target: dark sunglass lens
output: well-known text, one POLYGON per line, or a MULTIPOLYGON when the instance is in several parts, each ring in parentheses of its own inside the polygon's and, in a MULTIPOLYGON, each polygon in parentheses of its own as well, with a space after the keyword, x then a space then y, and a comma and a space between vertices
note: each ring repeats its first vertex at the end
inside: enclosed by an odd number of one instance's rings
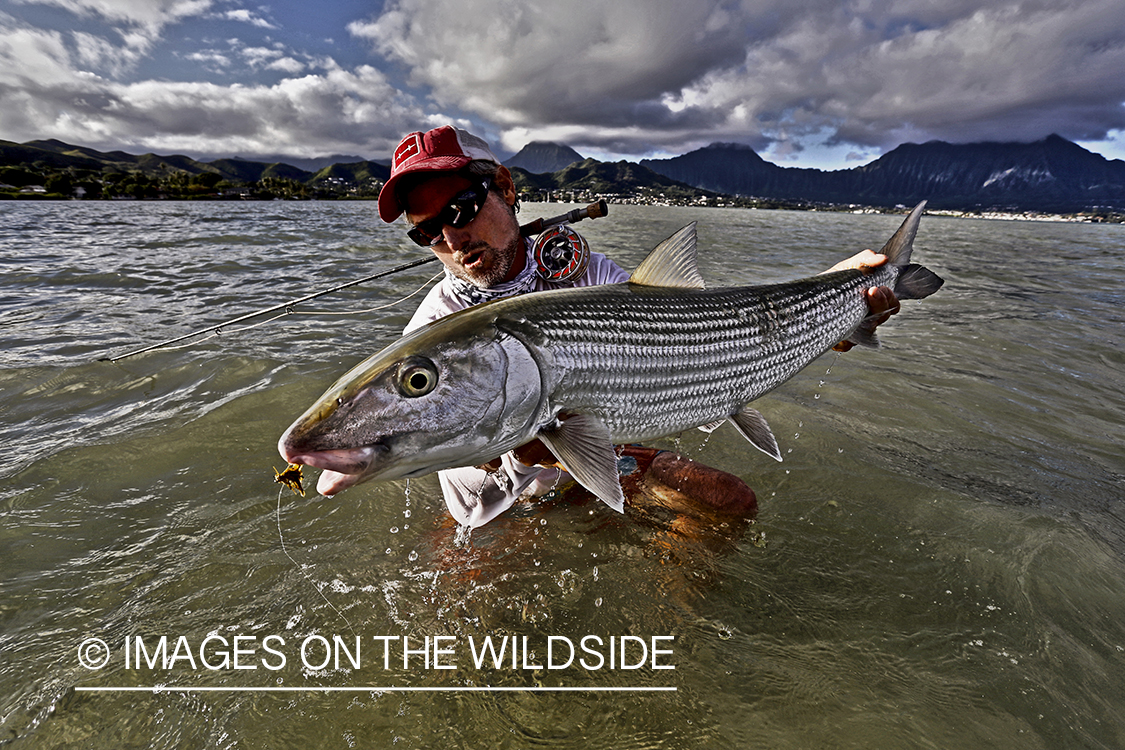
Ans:
POLYGON ((427 221, 408 230, 407 234, 410 239, 418 245, 422 247, 431 247, 441 235, 441 225, 432 223, 427 221))
POLYGON ((445 210, 446 223, 456 228, 461 228, 467 225, 477 216, 487 197, 488 186, 486 182, 473 188, 465 191, 455 198, 445 210))
POLYGON ((421 222, 407 231, 408 237, 418 245, 424 247, 430 247, 442 239, 442 227, 447 225, 457 228, 463 228, 475 219, 487 198, 490 183, 487 179, 479 185, 463 192, 456 197, 434 218, 421 222))

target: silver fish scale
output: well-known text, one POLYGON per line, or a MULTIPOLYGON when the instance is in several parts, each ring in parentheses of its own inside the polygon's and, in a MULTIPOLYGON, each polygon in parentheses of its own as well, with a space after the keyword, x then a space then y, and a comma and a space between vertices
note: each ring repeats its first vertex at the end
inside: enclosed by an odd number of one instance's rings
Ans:
POLYGON ((729 417, 750 401, 771 390, 851 333, 868 312, 862 289, 892 283, 899 269, 892 267, 867 276, 858 271, 844 271, 786 284, 752 287, 693 290, 616 285, 564 290, 505 301, 507 315, 513 312, 540 331, 553 358, 559 383, 551 395, 551 405, 561 410, 595 414, 608 425, 613 442, 629 442, 655 438, 729 417))

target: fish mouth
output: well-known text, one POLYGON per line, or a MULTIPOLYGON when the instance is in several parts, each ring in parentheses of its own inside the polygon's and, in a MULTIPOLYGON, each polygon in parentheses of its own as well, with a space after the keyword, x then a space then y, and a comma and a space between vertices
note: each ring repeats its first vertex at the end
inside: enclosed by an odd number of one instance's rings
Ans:
POLYGON ((292 452, 284 449, 281 454, 290 464, 299 464, 324 469, 317 483, 317 492, 325 496, 331 496, 366 479, 375 457, 376 453, 388 450, 383 446, 378 445, 347 449, 339 449, 305 452, 292 452))

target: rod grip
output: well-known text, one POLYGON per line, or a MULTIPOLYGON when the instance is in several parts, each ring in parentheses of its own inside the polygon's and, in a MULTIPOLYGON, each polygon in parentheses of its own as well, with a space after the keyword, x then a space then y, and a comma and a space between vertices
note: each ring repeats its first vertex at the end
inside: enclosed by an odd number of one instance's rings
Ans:
POLYGON ((604 198, 586 207, 586 217, 592 219, 601 218, 608 215, 608 204, 604 198))
POLYGON ((547 228, 562 223, 573 223, 588 218, 593 219, 608 216, 608 204, 604 198, 583 208, 577 209, 555 217, 537 219, 520 227, 520 235, 526 237, 539 234, 547 228))
POLYGON ((544 219, 540 218, 521 226, 520 229, 520 235, 526 237, 536 235, 542 232, 544 228, 544 219))

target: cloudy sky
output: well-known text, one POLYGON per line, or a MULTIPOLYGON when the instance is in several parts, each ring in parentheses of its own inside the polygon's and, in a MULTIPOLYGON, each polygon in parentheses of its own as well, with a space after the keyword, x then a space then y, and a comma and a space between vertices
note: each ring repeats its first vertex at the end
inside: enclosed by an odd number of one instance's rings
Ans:
POLYGON ((503 158, 533 140, 555 140, 601 160, 676 155, 717 141, 746 143, 777 164, 837 169, 864 164, 902 142, 1032 141, 1056 132, 1110 158, 1125 158, 1125 2, 1117 0, 424 0, 0 0, 0 140, 56 139, 104 150, 246 157, 351 155, 385 160, 403 133, 453 121, 491 140, 503 158))

